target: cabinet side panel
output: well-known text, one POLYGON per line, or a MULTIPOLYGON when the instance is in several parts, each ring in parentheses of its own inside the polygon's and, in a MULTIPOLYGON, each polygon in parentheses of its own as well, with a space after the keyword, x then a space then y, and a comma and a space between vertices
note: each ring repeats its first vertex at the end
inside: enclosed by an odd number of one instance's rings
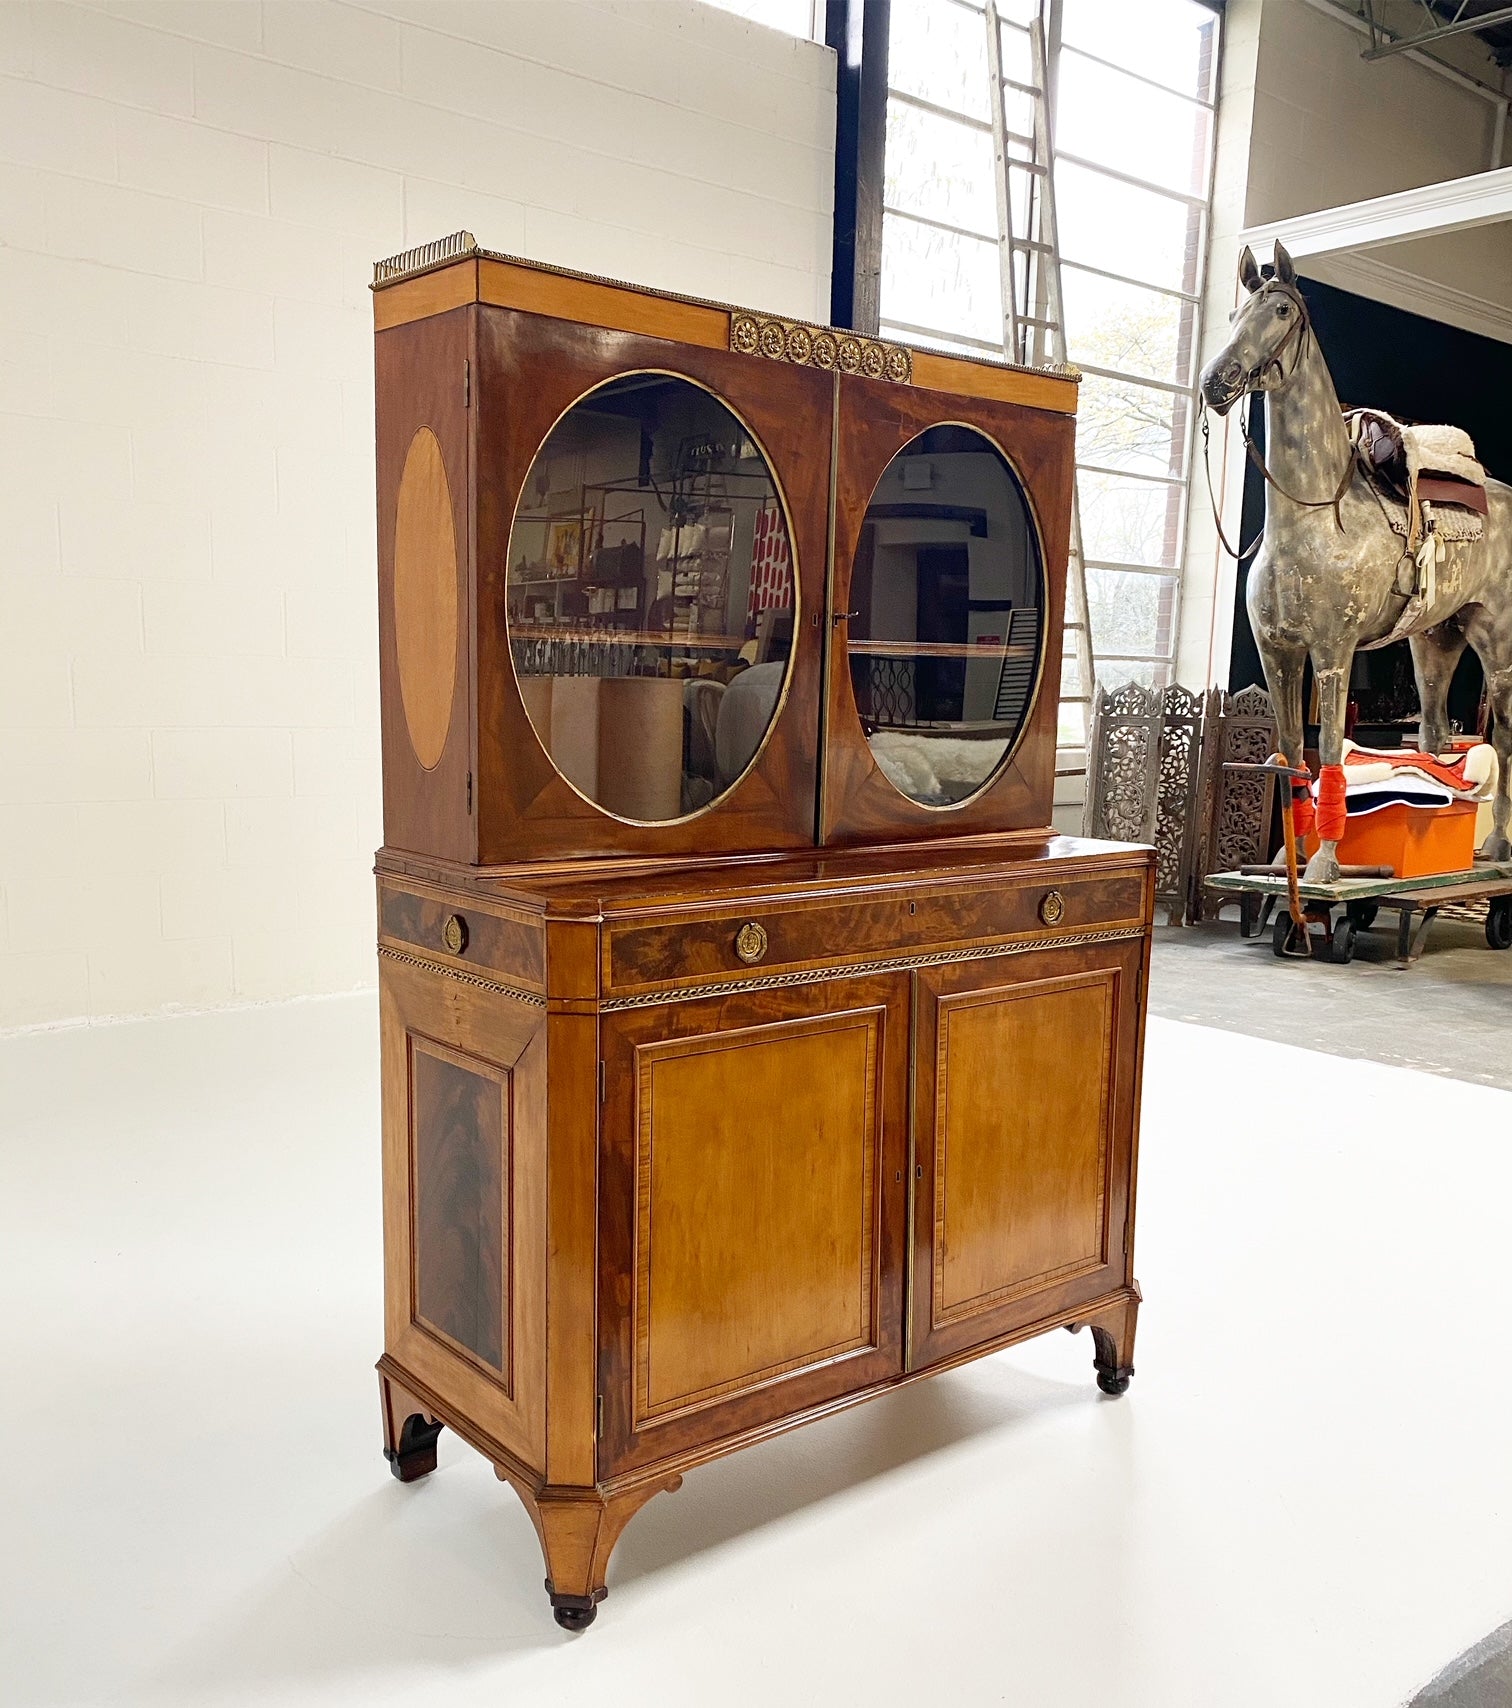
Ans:
POLYGON ((470 1352, 502 1375, 508 1375, 507 1240, 512 1229, 508 1203, 511 1176, 508 1136, 511 1091, 509 1076, 416 1039, 412 1043, 411 1088, 413 1189, 415 1204, 416 1319, 470 1352))
POLYGON ((471 585, 468 363, 474 309, 466 307, 375 334, 378 518, 377 516, 385 842, 390 847, 471 862, 475 846, 467 787, 471 765, 471 585))
POLYGON ((545 1003, 488 987, 473 973, 386 958, 380 968, 383 1072, 386 1352, 421 1393, 434 1397, 446 1422, 487 1453, 540 1469, 545 1460, 545 1003))

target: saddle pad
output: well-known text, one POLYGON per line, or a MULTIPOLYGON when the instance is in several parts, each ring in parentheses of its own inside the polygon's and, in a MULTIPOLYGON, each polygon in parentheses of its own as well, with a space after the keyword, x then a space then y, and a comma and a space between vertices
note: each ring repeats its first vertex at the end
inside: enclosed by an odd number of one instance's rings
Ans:
MULTIPOLYGON (((1432 507, 1433 530, 1443 542, 1476 541, 1483 537, 1485 517, 1459 505, 1434 503, 1432 507)), ((1377 484, 1376 491, 1390 528, 1405 541, 1410 537, 1408 506, 1377 484)))
POLYGON ((1352 802, 1356 794, 1383 806, 1391 793, 1429 797, 1413 804, 1437 804, 1486 798, 1494 791, 1497 774, 1497 759, 1491 746, 1483 742, 1460 752, 1439 756, 1413 749, 1377 750, 1366 748, 1346 740, 1343 749, 1343 767, 1351 811, 1357 810, 1352 802))

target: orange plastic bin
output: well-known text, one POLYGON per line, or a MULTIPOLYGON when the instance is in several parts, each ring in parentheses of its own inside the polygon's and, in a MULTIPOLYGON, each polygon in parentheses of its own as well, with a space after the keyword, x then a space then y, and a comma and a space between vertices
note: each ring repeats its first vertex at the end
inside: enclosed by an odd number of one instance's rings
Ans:
MULTIPOLYGON (((1474 862, 1478 802, 1471 800, 1434 807, 1415 807, 1398 802, 1370 813, 1350 816, 1337 852, 1340 864, 1391 867, 1396 877, 1407 878, 1470 870, 1474 862)), ((1316 851, 1319 839, 1312 833, 1304 843, 1308 856, 1316 851)))

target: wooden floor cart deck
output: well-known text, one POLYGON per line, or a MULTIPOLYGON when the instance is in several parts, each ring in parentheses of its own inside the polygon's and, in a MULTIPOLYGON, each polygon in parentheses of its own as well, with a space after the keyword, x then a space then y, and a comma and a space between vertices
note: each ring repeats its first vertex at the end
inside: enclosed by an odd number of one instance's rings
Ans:
MULTIPOLYGON (((1382 908, 1397 911, 1397 962, 1404 969, 1421 955, 1429 928, 1445 906, 1487 901, 1485 932, 1489 947, 1502 950, 1512 947, 1512 863, 1483 863, 1464 871, 1413 878, 1345 878, 1333 884, 1301 884, 1299 893, 1311 912, 1328 914, 1329 953, 1325 957, 1343 965, 1353 958, 1358 933, 1370 928, 1382 908)), ((1284 905, 1287 893, 1286 872, 1278 867, 1274 872, 1241 871, 1211 875, 1205 880, 1209 888, 1239 901, 1241 936, 1257 937, 1269 930, 1278 957, 1288 919, 1284 905)))

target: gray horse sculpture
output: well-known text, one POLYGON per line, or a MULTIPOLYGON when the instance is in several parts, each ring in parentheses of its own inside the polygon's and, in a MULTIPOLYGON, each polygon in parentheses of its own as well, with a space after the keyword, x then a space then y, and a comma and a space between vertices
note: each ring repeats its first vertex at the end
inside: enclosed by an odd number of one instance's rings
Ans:
MULTIPOLYGON (((1511 859, 1512 773, 1512 487, 1487 481, 1488 515, 1481 539, 1441 544, 1433 597, 1408 616, 1410 592, 1398 591, 1405 549, 1355 454, 1334 385, 1317 342, 1291 259, 1278 242, 1272 276, 1266 280, 1246 247, 1238 271, 1248 294, 1232 318, 1233 336, 1201 374, 1205 404, 1221 415, 1248 392, 1266 394, 1265 533, 1248 579, 1248 611, 1277 713, 1280 744, 1291 765, 1303 764, 1303 673, 1306 656, 1312 657, 1320 705, 1319 754, 1324 768, 1340 766, 1353 653, 1407 633, 1421 702, 1421 747, 1443 753, 1451 744, 1446 700, 1450 680, 1467 642, 1481 658, 1495 724, 1494 744, 1499 764, 1492 833, 1482 851, 1489 859, 1511 859)), ((1337 841, 1322 841, 1306 868, 1307 880, 1328 883, 1338 877, 1337 841)))

